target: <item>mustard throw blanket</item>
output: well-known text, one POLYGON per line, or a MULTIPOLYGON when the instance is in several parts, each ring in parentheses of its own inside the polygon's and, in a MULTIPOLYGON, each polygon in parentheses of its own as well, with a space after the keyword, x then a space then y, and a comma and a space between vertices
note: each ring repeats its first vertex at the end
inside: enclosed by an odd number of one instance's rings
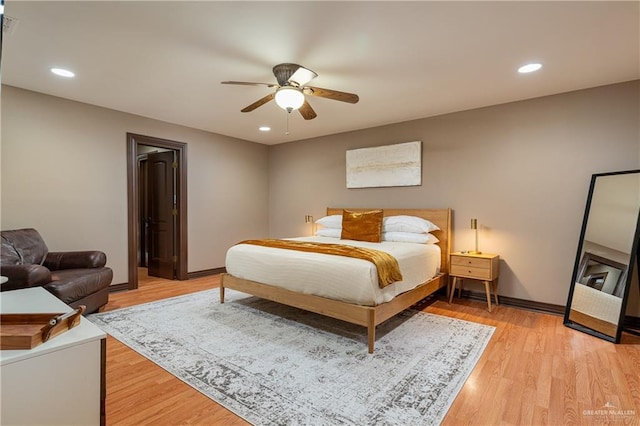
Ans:
POLYGON ((379 282, 379 287, 383 288, 392 283, 403 279, 400 270, 397 259, 391 255, 382 251, 371 249, 338 244, 309 242, 285 240, 273 239, 262 239, 258 240, 246 240, 237 244, 250 244, 277 248, 344 256, 366 260, 371 262, 376 266, 379 282))

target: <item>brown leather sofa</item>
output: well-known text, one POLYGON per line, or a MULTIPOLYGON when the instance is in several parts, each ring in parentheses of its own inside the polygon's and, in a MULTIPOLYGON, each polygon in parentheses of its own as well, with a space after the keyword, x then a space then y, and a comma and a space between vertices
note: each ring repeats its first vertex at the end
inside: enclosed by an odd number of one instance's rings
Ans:
POLYGON ((96 312, 108 302, 109 288, 113 278, 113 271, 106 266, 106 254, 100 251, 84 251, 50 252, 40 234, 33 228, 1 231, 0 275, 7 277, 8 281, 0 285, 0 291, 6 291, 41 286, 70 306, 76 308, 80 305, 86 305, 86 313, 96 312))

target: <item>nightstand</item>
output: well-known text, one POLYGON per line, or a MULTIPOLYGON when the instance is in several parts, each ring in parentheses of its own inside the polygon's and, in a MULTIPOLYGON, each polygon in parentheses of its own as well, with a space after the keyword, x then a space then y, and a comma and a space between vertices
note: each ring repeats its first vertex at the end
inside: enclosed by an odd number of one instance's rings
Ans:
POLYGON ((497 283, 499 275, 499 255, 488 253, 475 254, 459 252, 450 254, 450 271, 449 275, 453 278, 451 288, 449 292, 449 302, 451 304, 458 280, 460 282, 458 298, 460 297, 464 278, 483 281, 487 298, 488 309, 491 313, 491 290, 493 290, 496 307, 498 304, 497 287, 497 283))

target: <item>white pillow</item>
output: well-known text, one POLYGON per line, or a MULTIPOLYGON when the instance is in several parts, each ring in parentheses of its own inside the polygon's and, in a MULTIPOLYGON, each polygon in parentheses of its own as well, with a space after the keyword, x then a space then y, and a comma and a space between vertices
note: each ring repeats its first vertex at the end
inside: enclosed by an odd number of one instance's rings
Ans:
POLYGON ((324 227, 324 228, 341 229, 342 227, 342 215, 332 215, 319 218, 315 223, 324 227))
POLYGON ((383 220, 382 232, 397 232, 422 233, 428 233, 436 230, 440 230, 440 228, 428 220, 414 216, 402 215, 393 216, 385 217, 383 220))
POLYGON ((331 228, 321 228, 316 231, 315 235, 318 236, 337 238, 341 238, 341 229, 331 228))
POLYGON ((404 242, 426 244, 434 244, 439 242, 439 239, 432 234, 428 233, 418 233, 396 232, 382 232, 382 241, 404 242))

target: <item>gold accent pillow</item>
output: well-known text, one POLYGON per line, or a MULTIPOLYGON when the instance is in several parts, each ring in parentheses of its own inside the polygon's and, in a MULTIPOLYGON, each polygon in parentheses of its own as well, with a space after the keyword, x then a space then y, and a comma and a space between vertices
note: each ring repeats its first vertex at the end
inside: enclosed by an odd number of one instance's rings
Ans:
POLYGON ((343 210, 341 239, 346 239, 371 242, 381 242, 381 231, 382 227, 383 211, 379 210, 363 212, 356 212, 347 210, 343 210))

